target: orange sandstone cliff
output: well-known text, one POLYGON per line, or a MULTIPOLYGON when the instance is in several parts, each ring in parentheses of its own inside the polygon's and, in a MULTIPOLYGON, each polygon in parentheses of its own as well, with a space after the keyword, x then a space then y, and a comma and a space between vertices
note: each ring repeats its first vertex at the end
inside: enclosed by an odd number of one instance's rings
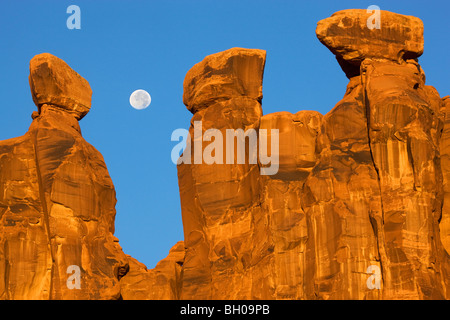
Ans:
POLYGON ((28 131, 24 136, 0 142, 0 297, 4 299, 116 299, 120 297, 119 279, 128 269, 127 259, 118 244, 118 239, 113 236, 116 201, 114 187, 101 154, 82 138, 78 121, 89 112, 91 101, 91 90, 89 84, 63 61, 49 54, 40 54, 31 59, 29 80, 33 99, 40 111, 32 113, 33 121, 28 131), (67 285, 69 265, 80 267, 82 286, 80 290, 70 289, 67 285))
MULTIPOLYGON (((262 84, 266 53, 262 50, 235 48, 208 56, 189 71, 185 77, 183 101, 192 115, 190 133, 195 136, 194 124, 201 121, 203 133, 216 128, 225 138, 227 129, 255 130, 269 133, 269 151, 272 142, 271 129, 279 129, 278 171, 273 176, 260 173, 266 165, 260 161, 251 164, 248 149, 245 163, 240 163, 235 152, 232 164, 195 163, 195 141, 184 151, 192 161, 177 165, 185 240, 177 243, 166 257, 152 270, 123 252, 114 236, 115 190, 101 155, 82 138, 78 121, 89 112, 91 91, 88 83, 61 60, 49 54, 38 55, 30 62, 30 83, 33 99, 38 107, 29 130, 24 136, 0 142, 0 298, 5 299, 450 299, 450 99, 441 97, 434 88, 425 84, 425 75, 417 60, 423 52, 423 24, 418 18, 382 11, 380 29, 368 29, 366 10, 343 10, 319 22, 316 31, 318 38, 335 56, 350 81, 343 98, 326 116, 314 111, 284 112, 262 115, 262 84), (80 265, 82 287, 70 290, 66 282, 69 265, 80 265), (373 275, 370 270, 379 270, 380 285, 373 288, 368 282, 373 275)), ((202 151, 212 142, 202 141, 202 151)))

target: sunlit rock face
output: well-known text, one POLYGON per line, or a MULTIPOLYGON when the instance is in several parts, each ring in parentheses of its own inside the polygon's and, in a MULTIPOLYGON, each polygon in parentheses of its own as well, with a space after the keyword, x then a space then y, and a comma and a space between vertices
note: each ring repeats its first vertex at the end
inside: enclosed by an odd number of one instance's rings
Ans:
POLYGON ((89 111, 91 92, 89 84, 63 61, 49 54, 41 54, 32 59, 30 65, 30 81, 33 98, 40 111, 32 114, 34 119, 28 131, 24 136, 0 142, 0 297, 6 299, 120 299, 119 279, 128 269, 127 260, 113 234, 116 202, 114 187, 101 154, 82 138, 78 120, 89 111), (77 266, 79 273, 79 288, 75 287, 75 280, 67 282, 74 271, 69 266, 77 266))
POLYGON ((191 299, 447 299, 449 290, 449 217, 447 199, 447 121, 448 99, 442 99, 434 88, 425 84, 425 75, 417 60, 423 51, 423 23, 417 18, 381 11, 380 29, 366 27, 371 14, 364 10, 343 10, 317 23, 317 36, 334 54, 349 79, 344 98, 325 116, 313 111, 301 111, 294 115, 286 112, 262 115, 259 104, 265 55, 256 50, 235 48, 209 56, 190 70, 186 76, 184 102, 194 115, 191 122, 202 120, 210 128, 279 129, 279 169, 275 175, 261 175, 257 167, 238 165, 181 164, 178 168, 186 251, 180 297, 191 299), (379 282, 373 278, 374 269, 379 282))
POLYGON ((33 57, 30 63, 30 69, 29 82, 31 89, 32 99, 39 108, 45 104, 54 105, 65 110, 79 120, 88 113, 91 106, 91 101, 92 91, 88 82, 71 68, 61 59, 48 53, 43 53, 33 57))
POLYGON ((434 88, 425 84, 425 75, 417 60, 423 51, 423 24, 418 18, 380 11, 380 28, 368 28, 367 21, 372 13, 362 10, 343 10, 318 23, 316 32, 319 40, 331 50, 349 79, 343 98, 325 116, 315 111, 281 112, 262 115, 262 88, 266 51, 257 49, 234 48, 208 56, 188 71, 184 83, 183 101, 191 113, 190 140, 177 167, 184 236, 152 270, 123 253, 114 235, 115 191, 101 154, 82 138, 78 121, 89 112, 91 91, 88 83, 59 58, 46 54, 36 56, 30 63, 30 84, 34 101, 38 107, 29 130, 24 136, 0 142, 0 299, 401 299, 450 299, 450 99, 441 97, 434 88), (244 148, 246 163, 239 163, 237 148, 227 164, 227 133, 229 129, 257 133, 258 160, 250 163, 252 148, 244 148), (225 138, 214 150, 215 159, 222 157, 223 163, 195 162, 196 154, 205 155, 219 136, 225 138), (71 288, 67 271, 70 266, 80 266, 80 288, 71 288), (259 151, 270 150, 275 171, 266 175, 262 169, 267 167, 259 151), (204 139, 214 128, 214 139, 204 139), (260 136, 268 136, 262 146, 260 136), (200 136, 195 127, 201 122, 200 136))
POLYGON ((361 62, 367 59, 381 59, 399 62, 420 57, 424 49, 423 32, 424 28, 421 20, 415 17, 402 15, 383 10, 371 11, 355 9, 351 10, 343 10, 335 13, 330 17, 318 22, 316 32, 318 39, 329 49, 334 53, 343 70, 349 78, 355 75, 359 74, 361 62))

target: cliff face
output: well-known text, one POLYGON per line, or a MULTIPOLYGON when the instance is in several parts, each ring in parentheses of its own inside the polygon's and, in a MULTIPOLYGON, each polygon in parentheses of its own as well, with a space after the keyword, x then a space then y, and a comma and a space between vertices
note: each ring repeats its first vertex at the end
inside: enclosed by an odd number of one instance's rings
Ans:
MULTIPOLYGON (((4 299, 112 299, 120 297, 119 278, 126 273, 128 266, 126 258, 113 235, 116 201, 114 187, 101 154, 82 138, 78 121, 89 111, 92 92, 88 83, 61 60, 49 54, 40 54, 30 61, 30 84, 33 98, 40 112, 33 112, 33 121, 28 131, 24 136, 0 142, 0 297, 4 299), (66 283, 78 266, 83 289, 75 290, 66 283)), ((76 286, 75 279, 71 284, 76 286)))
MULTIPOLYGON (((301 111, 294 115, 286 112, 263 115, 260 110, 264 56, 262 51, 235 48, 207 57, 188 72, 184 86, 184 102, 193 114, 191 129, 193 135, 195 121, 202 121, 204 131, 211 128, 226 129, 279 129, 279 169, 275 175, 260 175, 262 164, 252 165, 195 164, 191 149, 191 164, 181 163, 178 168, 186 251, 183 272, 181 299, 449 299, 449 243, 448 190, 447 149, 448 99, 442 99, 433 87, 425 85, 425 75, 417 60, 423 51, 423 25, 419 19, 382 11, 380 29, 368 29, 366 10, 345 10, 319 22, 316 31, 319 40, 333 52, 349 80, 345 96, 325 117, 314 111, 301 111), (380 284, 372 283, 373 272, 380 276, 380 284)), ((203 142, 204 151, 211 142, 203 142)))
POLYGON ((184 84, 183 102, 193 114, 187 147, 177 167, 185 238, 174 246, 167 257, 151 270, 123 252, 114 236, 115 191, 102 156, 82 138, 78 122, 90 109, 91 90, 88 83, 61 60, 49 54, 38 55, 30 62, 30 83, 33 99, 38 107, 29 130, 24 136, 0 142, 0 298, 5 299, 450 299, 450 98, 441 98, 434 88, 425 84, 425 75, 417 60, 423 51, 423 25, 419 19, 382 11, 380 29, 368 29, 366 10, 345 10, 319 22, 316 31, 319 40, 332 51, 350 81, 343 98, 326 116, 314 111, 284 112, 262 115, 262 83, 266 53, 262 50, 235 48, 209 56, 188 71, 184 84), (257 152, 247 145, 243 160, 238 147, 239 133, 249 133, 246 142, 258 144, 257 152), (67 283, 74 266, 79 267, 82 287, 73 289, 76 279, 67 283), (238 137, 229 134, 232 128, 238 137), (225 140, 218 144, 219 135, 225 140))

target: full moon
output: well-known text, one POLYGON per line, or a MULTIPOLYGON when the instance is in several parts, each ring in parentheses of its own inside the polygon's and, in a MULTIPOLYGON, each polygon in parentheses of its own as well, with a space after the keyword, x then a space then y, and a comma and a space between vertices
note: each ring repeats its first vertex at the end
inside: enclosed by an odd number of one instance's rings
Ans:
POLYGON ((141 110, 146 108, 150 105, 151 101, 151 97, 149 93, 147 91, 140 89, 138 89, 131 94, 129 100, 132 107, 138 110, 141 110))

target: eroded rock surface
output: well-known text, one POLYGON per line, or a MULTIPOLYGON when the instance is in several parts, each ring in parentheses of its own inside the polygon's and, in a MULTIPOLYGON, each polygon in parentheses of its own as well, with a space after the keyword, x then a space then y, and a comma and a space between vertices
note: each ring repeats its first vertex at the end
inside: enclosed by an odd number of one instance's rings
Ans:
POLYGON ((90 111, 92 91, 88 82, 71 68, 62 60, 48 53, 44 53, 36 56, 30 61, 30 70, 29 81, 33 100, 38 108, 45 104, 55 105, 74 115, 79 120, 85 116, 90 111))
MULTIPOLYGON (((226 164, 226 142, 223 143, 223 155, 222 164, 215 163, 211 164, 195 163, 195 140, 199 140, 195 135, 193 124, 190 129, 192 143, 187 146, 191 152, 191 164, 179 164, 178 171, 181 202, 183 209, 183 220, 186 255, 183 267, 183 276, 181 298, 209 299, 219 295, 225 298, 236 299, 240 296, 249 296, 252 289, 252 277, 250 267, 254 262, 252 258, 254 249, 254 216, 262 212, 256 205, 260 199, 259 167, 257 163, 251 165, 248 160, 243 164, 237 164, 237 151, 234 155, 232 164, 226 164), (223 290, 231 286, 234 290, 223 290)), ((262 97, 262 77, 265 60, 265 51, 235 48, 207 57, 188 72, 184 85, 184 101, 190 111, 194 113, 191 123, 202 122, 202 136, 210 127, 219 130, 222 136, 226 138, 226 129, 257 130, 262 112, 260 101, 262 97)), ((208 142, 203 141, 200 145, 202 154, 208 142)))
MULTIPOLYGON (((177 167, 184 233, 184 237, 154 269, 149 270, 135 259, 124 254, 114 236, 115 197, 114 188, 101 155, 82 138, 78 122, 89 110, 91 93, 88 83, 59 59, 47 54, 38 56, 31 61, 30 82, 33 98, 38 107, 29 130, 24 136, 0 142, 0 299, 376 299, 449 299, 450 285, 450 100, 425 83, 425 75, 417 60, 423 51, 423 24, 418 18, 382 11, 380 29, 367 28, 367 19, 372 15, 365 10, 343 10, 318 23, 317 37, 333 52, 349 80, 343 99, 325 116, 315 111, 281 112, 262 115, 262 84, 266 53, 262 50, 234 48, 208 56, 189 71, 184 82, 184 103, 192 115, 189 141, 177 167), (253 162, 252 148, 245 148, 243 164, 237 146, 228 158, 230 141, 237 143, 238 138, 227 134, 230 129, 238 133, 255 132, 259 158, 253 162), (273 174, 264 174, 267 164, 261 158, 261 137, 267 134, 267 150, 279 141, 271 164, 277 168, 273 174), (68 265, 80 265, 82 289, 73 291, 66 287, 68 265), (372 281, 375 277, 378 269, 380 282, 372 281)), ((252 138, 250 133, 245 143, 251 144, 252 138)))
POLYGON ((275 175, 262 175, 256 166, 235 165, 181 164, 178 168, 187 253, 183 271, 181 298, 191 299, 448 299, 449 286, 448 223, 447 184, 447 117, 448 99, 442 99, 434 88, 425 84, 425 75, 417 61, 423 50, 423 24, 418 18, 381 11, 381 29, 369 29, 366 24, 370 14, 363 10, 343 10, 318 23, 317 36, 334 54, 350 80, 344 98, 325 116, 309 111, 301 111, 295 115, 285 112, 264 115, 247 104, 233 105, 237 99, 249 100, 259 97, 263 62, 258 64, 247 57, 258 53, 236 48, 208 57, 188 72, 185 82, 185 103, 194 114, 191 125, 197 120, 205 120, 205 115, 215 113, 207 128, 249 128, 279 130, 279 169, 275 175), (380 285, 374 289, 374 282, 367 285, 372 270, 380 270, 380 285), (221 69, 219 80, 212 76, 211 63, 227 67, 228 75, 221 69), (234 177, 224 185, 222 176, 234 177), (234 171, 240 172, 238 176, 229 174, 234 171))
POLYGON ((184 261, 185 253, 184 241, 179 241, 169 252, 168 256, 157 264, 154 269, 148 270, 146 266, 135 259, 128 255, 127 256, 129 264, 129 270, 125 276, 120 280, 121 290, 121 297, 125 300, 176 300, 180 299, 181 291, 181 272, 184 261))
POLYGON ((350 10, 343 10, 335 13, 330 17, 319 21, 317 25, 316 34, 319 40, 336 55, 337 59, 349 78, 359 73, 359 66, 364 59, 383 59, 398 62, 402 60, 419 58, 422 54, 424 49, 423 30, 423 23, 419 18, 397 14, 388 11, 380 10, 379 15, 374 11, 368 13, 367 10, 354 9, 350 10))
POLYGON ((116 201, 114 187, 101 154, 82 138, 78 120, 89 110, 91 90, 87 82, 60 59, 49 54, 42 54, 33 58, 30 64, 30 79, 32 94, 39 108, 28 131, 24 136, 0 142, 0 299, 120 299, 119 279, 128 271, 128 262, 118 243, 118 239, 113 236, 116 201), (78 266, 80 271, 80 289, 72 289, 66 283, 74 271, 68 266, 78 266))

